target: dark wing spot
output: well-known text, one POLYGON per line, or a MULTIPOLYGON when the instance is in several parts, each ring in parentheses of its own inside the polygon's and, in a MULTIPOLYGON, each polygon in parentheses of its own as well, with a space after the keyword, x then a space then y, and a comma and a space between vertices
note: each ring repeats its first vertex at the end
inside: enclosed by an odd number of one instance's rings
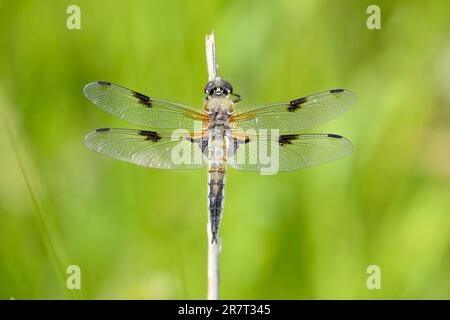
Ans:
POLYGON ((139 104, 140 103, 148 107, 152 107, 151 98, 143 94, 137 92, 133 92, 133 96, 139 100, 139 104))
POLYGON ((301 107, 300 105, 306 102, 307 102, 307 98, 305 97, 290 101, 290 105, 287 110, 290 112, 294 112, 295 111, 301 107))
POLYGON ((330 90, 330 93, 339 93, 345 91, 342 89, 334 89, 330 90))
POLYGON ((207 154, 208 152, 208 141, 206 140, 202 140, 201 143, 201 149, 203 154, 207 154))
POLYGON ((248 136, 244 138, 246 139, 233 138, 233 146, 229 148, 229 155, 230 157, 236 154, 237 151, 240 146, 240 145, 244 144, 244 145, 252 141, 250 139, 248 136))
POLYGON ((111 86, 111 83, 106 81, 97 81, 98 84, 107 86, 111 86))
POLYGON ((243 139, 233 138, 234 142, 235 149, 236 148, 241 144, 246 144, 250 142, 251 141, 249 137, 248 136, 244 138, 246 139, 241 140, 243 139))
POLYGON ((279 138, 279 143, 282 147, 283 146, 287 144, 292 144, 292 141, 297 139, 299 135, 297 134, 292 134, 288 135, 281 135, 279 138))
POLYGON ((153 141, 151 142, 156 142, 161 139, 161 137, 157 132, 151 131, 141 130, 137 133, 142 136, 144 136, 147 138, 144 140, 153 141))
POLYGON ((239 146, 239 139, 235 138, 233 138, 233 148, 230 148, 230 153, 233 154, 234 154, 234 153, 237 149, 239 146))
POLYGON ((339 135, 335 134, 327 134, 327 136, 333 138, 342 139, 343 137, 339 135))
POLYGON ((110 128, 99 128, 94 131, 98 132, 109 132, 110 130, 110 128))

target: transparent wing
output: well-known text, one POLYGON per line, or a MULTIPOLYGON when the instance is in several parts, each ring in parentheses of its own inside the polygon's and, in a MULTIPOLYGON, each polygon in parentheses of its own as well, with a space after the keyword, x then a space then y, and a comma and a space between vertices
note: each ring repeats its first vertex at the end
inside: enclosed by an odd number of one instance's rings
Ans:
POLYGON ((231 115, 231 122, 235 128, 240 128, 245 130, 253 128, 256 129, 278 129, 282 133, 295 132, 301 130, 310 128, 314 126, 328 121, 338 116, 346 111, 355 103, 356 99, 355 95, 351 92, 343 89, 335 89, 287 102, 239 110, 239 109, 231 115))
POLYGON ((323 164, 349 155, 352 151, 352 145, 348 140, 341 136, 333 134, 290 134, 277 137, 269 137, 266 139, 256 138, 256 136, 234 135, 232 141, 229 162, 230 166, 237 170, 252 171, 259 171, 262 169, 269 173, 275 173, 278 171, 290 171, 312 166, 323 164))
POLYGON ((125 129, 118 129, 102 128, 88 134, 85 138, 85 143, 88 148, 113 158, 130 162, 141 166, 162 169, 196 169, 201 168, 205 165, 202 152, 206 146, 202 139, 203 133, 191 134, 189 132, 177 134, 141 130, 125 129))
POLYGON ((104 110, 122 119, 134 124, 150 128, 159 129, 175 129, 182 128, 190 130, 194 130, 194 121, 208 121, 207 114, 193 110, 191 107, 155 98, 151 98, 145 95, 129 89, 104 81, 98 81, 86 85, 83 91, 86 97, 92 102, 104 110))

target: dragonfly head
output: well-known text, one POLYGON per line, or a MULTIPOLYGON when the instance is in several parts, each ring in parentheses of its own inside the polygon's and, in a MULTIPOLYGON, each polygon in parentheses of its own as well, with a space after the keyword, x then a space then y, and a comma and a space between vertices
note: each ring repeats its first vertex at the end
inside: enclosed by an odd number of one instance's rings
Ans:
POLYGON ((205 87, 205 93, 207 98, 210 96, 227 96, 233 93, 233 89, 230 83, 220 78, 215 78, 217 79, 208 82, 205 87))

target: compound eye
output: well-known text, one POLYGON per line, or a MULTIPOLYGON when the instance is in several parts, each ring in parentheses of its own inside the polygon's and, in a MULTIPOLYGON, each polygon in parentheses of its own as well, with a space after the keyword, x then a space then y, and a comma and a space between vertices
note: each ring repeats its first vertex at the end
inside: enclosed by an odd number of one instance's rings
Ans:
POLYGON ((224 86, 224 90, 227 94, 231 94, 233 90, 233 89, 230 83, 226 82, 225 82, 224 86))
POLYGON ((205 87, 204 92, 205 90, 205 93, 209 94, 213 94, 212 93, 214 90, 214 84, 212 82, 208 82, 205 87))

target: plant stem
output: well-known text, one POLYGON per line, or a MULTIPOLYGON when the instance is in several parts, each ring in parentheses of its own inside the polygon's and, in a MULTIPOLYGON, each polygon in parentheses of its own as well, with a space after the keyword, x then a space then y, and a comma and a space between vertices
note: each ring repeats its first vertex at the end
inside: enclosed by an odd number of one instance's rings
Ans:
MULTIPOLYGON (((207 296, 208 300, 219 300, 219 268, 220 246, 219 244, 220 240, 219 236, 217 234, 217 241, 213 242, 212 237, 209 218, 209 211, 208 214, 208 222, 207 226, 208 242, 208 292, 207 296)), ((215 44, 214 31, 212 33, 206 36, 206 55, 208 71, 208 79, 209 81, 213 80, 217 78, 217 71, 218 67, 216 62, 215 49, 215 44)))
POLYGON ((218 67, 216 62, 215 47, 215 41, 214 32, 212 32, 212 33, 206 36, 206 54, 208 73, 208 79, 209 81, 214 80, 217 76, 217 71, 218 67))

